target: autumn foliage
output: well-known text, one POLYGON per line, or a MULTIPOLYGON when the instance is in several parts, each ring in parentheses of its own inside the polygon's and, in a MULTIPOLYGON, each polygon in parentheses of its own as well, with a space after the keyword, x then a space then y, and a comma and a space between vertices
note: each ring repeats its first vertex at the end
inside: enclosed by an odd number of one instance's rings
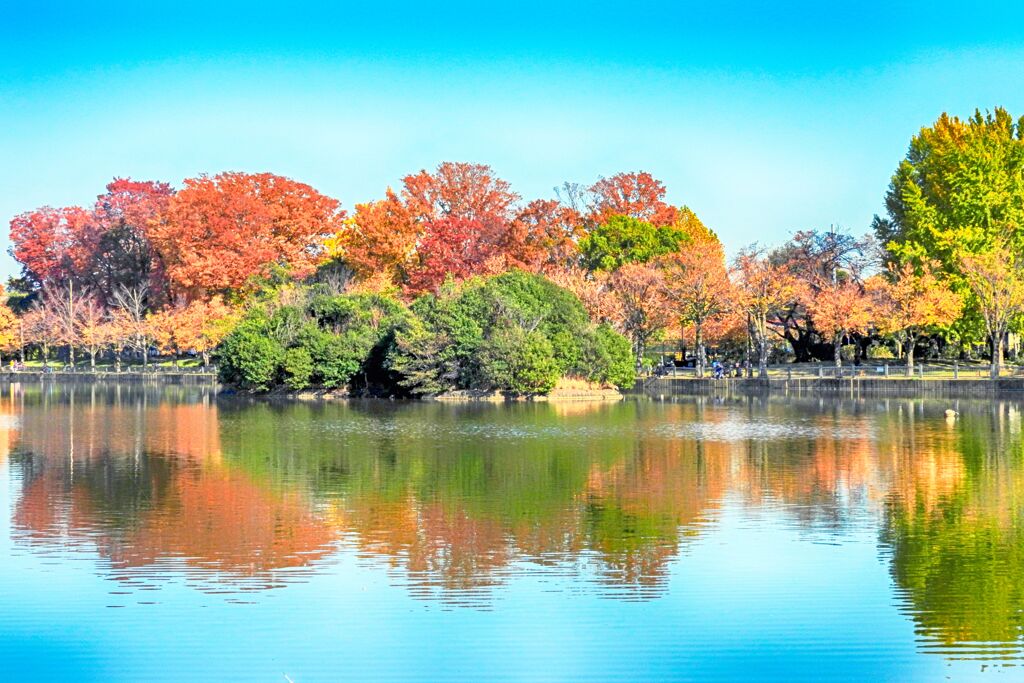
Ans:
MULTIPOLYGON (((728 264, 718 236, 687 206, 670 204, 666 185, 646 171, 622 172, 589 183, 563 183, 550 198, 523 198, 487 164, 446 162, 400 177, 394 187, 345 211, 339 201, 302 182, 268 173, 227 172, 185 179, 178 190, 163 182, 115 178, 91 207, 36 208, 11 219, 12 254, 22 264, 18 311, 9 322, 0 309, 0 337, 7 352, 26 350, 46 362, 59 351, 70 362, 80 350, 95 364, 97 357, 132 357, 146 365, 153 349, 176 358, 188 352, 207 362, 235 323, 256 305, 288 306, 287 298, 303 288, 370 301, 395 301, 405 307, 422 295, 439 296, 478 277, 517 271, 542 276, 576 296, 592 322, 630 338, 637 367, 657 361, 652 345, 667 341, 685 348, 702 375, 708 353, 747 357, 765 375, 769 363, 790 352, 798 360, 840 358, 842 345, 870 338, 896 340, 911 368, 915 344, 926 335, 943 335, 967 318, 985 321, 993 348, 1002 341, 1018 315, 999 308, 1003 291, 984 284, 995 268, 979 254, 965 254, 953 267, 892 248, 884 264, 871 262, 871 242, 834 231, 802 230, 777 249, 747 248, 728 264), (881 264, 885 271, 866 276, 881 264)), ((311 375, 339 349, 291 354, 288 367, 311 375)), ((283 336, 300 334, 292 321, 281 321, 283 336)), ((286 351, 300 347, 288 336, 286 351)))

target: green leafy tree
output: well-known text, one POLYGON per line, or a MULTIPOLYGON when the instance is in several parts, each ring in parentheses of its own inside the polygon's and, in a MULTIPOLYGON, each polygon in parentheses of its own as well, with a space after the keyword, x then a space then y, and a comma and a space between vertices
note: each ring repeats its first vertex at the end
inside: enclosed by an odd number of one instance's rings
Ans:
POLYGON ((684 229, 670 225, 658 227, 633 217, 621 215, 614 215, 595 228, 579 242, 579 251, 583 266, 590 270, 614 271, 626 263, 644 263, 656 257, 677 251, 682 244, 689 239, 684 229))
MULTIPOLYGON (((965 120, 944 113, 932 126, 923 128, 911 141, 909 149, 893 176, 886 198, 887 218, 876 217, 874 223, 875 235, 886 248, 890 259, 900 264, 910 262, 918 267, 936 261, 956 292, 966 294, 969 290, 963 272, 964 256, 986 253, 1003 241, 1012 253, 1024 254, 1024 118, 1015 120, 1003 107, 989 113, 976 112, 965 120)), ((955 326, 957 333, 966 340, 982 338, 982 320, 974 299, 968 298, 963 317, 955 326)))

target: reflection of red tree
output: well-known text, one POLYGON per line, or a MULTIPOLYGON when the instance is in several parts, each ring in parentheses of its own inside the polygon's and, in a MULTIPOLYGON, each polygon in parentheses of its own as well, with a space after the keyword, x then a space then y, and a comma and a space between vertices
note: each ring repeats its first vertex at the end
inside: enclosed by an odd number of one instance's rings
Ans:
POLYGON ((160 403, 151 408, 136 404, 122 406, 87 403, 74 406, 56 404, 43 411, 28 411, 19 449, 31 454, 36 472, 27 478, 14 515, 14 524, 35 543, 48 543, 57 537, 71 542, 96 544, 99 553, 121 568, 145 566, 166 557, 178 557, 190 564, 248 576, 279 568, 302 566, 329 553, 334 532, 313 513, 306 499, 296 491, 274 489, 222 464, 216 406, 160 403), (123 499, 123 488, 145 488, 141 501, 123 499))
POLYGON ((278 493, 259 486, 245 475, 228 470, 202 471, 183 470, 175 477, 170 495, 160 506, 147 512, 137 530, 133 530, 123 543, 114 543, 102 549, 117 566, 131 567, 149 564, 165 556, 182 556, 187 563, 248 575, 279 568, 302 566, 329 552, 333 534, 310 510, 303 497, 293 492, 278 493))
POLYGON ((392 502, 370 499, 351 501, 345 513, 338 514, 336 520, 345 529, 355 533, 357 545, 365 554, 387 558, 392 567, 402 567, 410 574, 410 584, 423 588, 437 587, 447 590, 469 589, 493 585, 493 571, 508 564, 513 554, 503 524, 495 520, 474 518, 461 509, 436 502, 420 503, 411 496, 403 500, 392 502))

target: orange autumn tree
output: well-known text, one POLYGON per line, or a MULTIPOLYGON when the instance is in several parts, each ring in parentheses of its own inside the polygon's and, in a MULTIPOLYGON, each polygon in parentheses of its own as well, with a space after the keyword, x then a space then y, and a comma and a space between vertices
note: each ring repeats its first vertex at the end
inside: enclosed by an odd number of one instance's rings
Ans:
POLYGON ((569 265, 577 253, 577 241, 582 235, 583 218, 578 211, 555 200, 534 200, 516 214, 510 223, 501 241, 501 247, 509 264, 533 272, 550 273, 561 270, 569 265))
POLYGON ((867 290, 872 297, 875 314, 875 325, 879 332, 896 336, 905 349, 906 359, 906 376, 912 376, 914 363, 914 351, 920 335, 947 327, 959 318, 963 307, 963 299, 936 276, 938 264, 931 261, 918 271, 910 262, 900 266, 892 265, 886 273, 873 276, 865 284, 867 290))
POLYGON ((405 269, 414 255, 417 242, 422 231, 421 226, 415 221, 412 212, 389 187, 385 199, 356 205, 353 215, 344 221, 339 232, 326 241, 327 256, 341 260, 351 268, 360 279, 385 277, 394 282, 401 281, 405 269))
POLYGON ((731 306, 733 292, 725 264, 724 255, 718 242, 698 241, 683 247, 680 251, 659 258, 652 264, 662 272, 661 292, 680 321, 682 326, 692 326, 696 351, 696 369, 698 377, 703 377, 705 364, 705 328, 708 323, 724 318, 731 306))
POLYGON ((298 276, 312 272, 319 259, 324 240, 338 232, 338 222, 344 215, 337 200, 323 195, 310 186, 287 178, 267 173, 254 174, 231 172, 185 180, 183 188, 171 198, 164 216, 151 227, 150 235, 174 291, 190 299, 203 298, 209 294, 242 288, 252 277, 266 274, 272 265, 288 267, 298 276))
POLYGON ((758 248, 750 247, 739 254, 735 260, 732 279, 736 286, 734 299, 737 313, 747 317, 749 330, 757 351, 759 376, 766 380, 769 350, 769 316, 799 296, 802 290, 801 285, 793 276, 788 268, 774 263, 758 248))
POLYGON ((632 341, 637 371, 641 369, 645 352, 650 341, 672 322, 672 311, 664 295, 663 286, 663 279, 659 271, 647 264, 627 263, 611 274, 609 281, 620 308, 621 319, 619 327, 632 341))
POLYGON ((834 351, 834 362, 837 369, 842 365, 841 349, 844 338, 850 334, 867 332, 873 319, 872 300, 860 283, 846 277, 840 276, 819 283, 813 296, 804 296, 804 303, 816 328, 821 335, 832 342, 834 351))

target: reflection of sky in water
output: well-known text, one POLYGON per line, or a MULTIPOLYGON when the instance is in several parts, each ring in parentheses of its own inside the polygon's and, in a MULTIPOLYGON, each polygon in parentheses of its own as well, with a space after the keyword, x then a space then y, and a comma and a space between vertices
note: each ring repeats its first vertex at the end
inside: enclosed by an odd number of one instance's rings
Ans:
MULTIPOLYGON (((949 606, 979 602, 935 567, 941 561, 977 561, 959 535, 937 555, 930 536, 954 537, 932 519, 993 519, 987 540, 999 544, 1014 519, 993 517, 1024 492, 1019 463, 994 478, 978 475, 974 451, 990 441, 1021 450, 988 412, 950 431, 939 404, 626 403, 556 416, 548 406, 484 407, 393 405, 299 407, 194 403, 188 392, 168 402, 149 395, 144 408, 130 391, 120 406, 78 398, 72 411, 59 396, 4 405, 11 448, 1 472, 0 664, 32 678, 206 679, 285 680, 496 678, 857 680, 926 680, 983 676, 1018 661, 1020 641, 974 642, 970 633, 999 634, 1021 622, 1012 601, 979 603, 1009 624, 976 624, 976 613, 949 606), (70 424, 74 434, 20 432, 70 424), (75 458, 61 457, 73 435, 75 458)), ((1021 568, 1005 558, 970 570, 997 574, 1021 568)), ((982 592, 1005 584, 975 582, 982 592)))

